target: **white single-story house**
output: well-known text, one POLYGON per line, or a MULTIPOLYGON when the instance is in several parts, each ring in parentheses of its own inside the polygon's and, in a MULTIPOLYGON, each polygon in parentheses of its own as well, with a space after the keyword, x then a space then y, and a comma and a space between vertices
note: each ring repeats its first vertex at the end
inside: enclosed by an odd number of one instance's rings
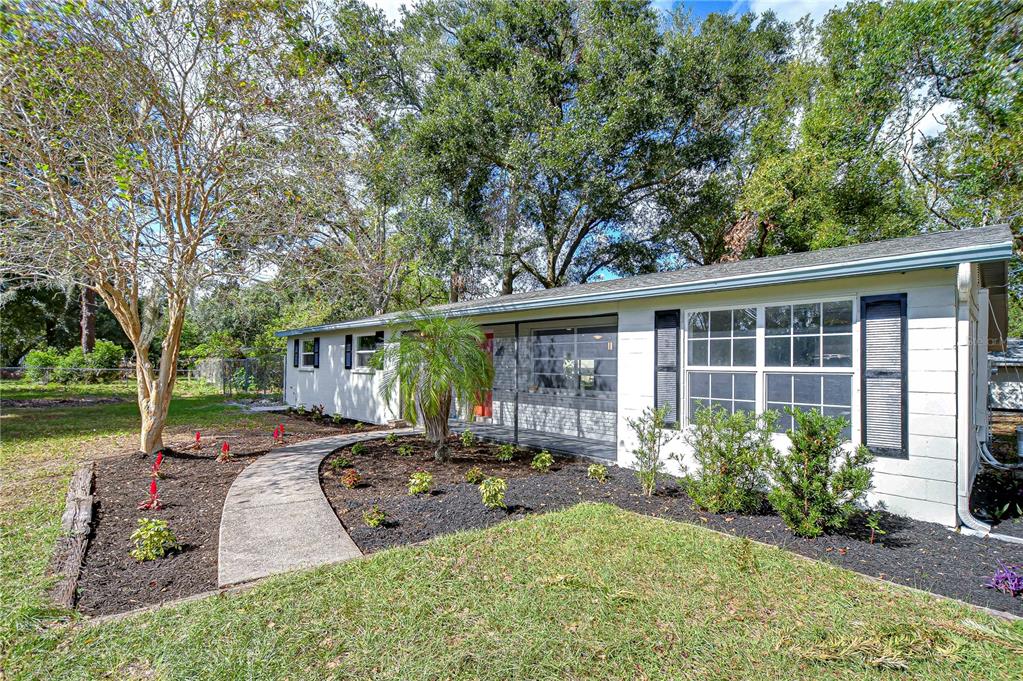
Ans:
MULTIPOLYGON (((819 409, 849 419, 848 435, 852 443, 865 443, 876 456, 871 503, 882 502, 893 512, 950 526, 984 527, 969 515, 968 496, 978 465, 978 444, 987 438, 987 352, 1005 344, 1007 262, 1013 252, 1012 235, 1006 226, 938 233, 790 255, 761 258, 436 306, 433 313, 471 317, 485 330, 495 366, 494 390, 475 407, 474 430, 483 435, 582 454, 630 467, 634 443, 628 422, 649 407, 668 407, 671 424, 684 428, 695 409, 711 403, 729 410, 782 410, 789 406, 819 409)), ((279 332, 289 338, 284 395, 288 405, 324 405, 325 411, 382 425, 396 418, 379 392, 381 378, 367 365, 378 344, 392 333, 399 315, 391 314, 279 332)), ((669 448, 686 455, 678 437, 669 448)), ((779 431, 776 445, 786 447, 787 437, 779 431)))

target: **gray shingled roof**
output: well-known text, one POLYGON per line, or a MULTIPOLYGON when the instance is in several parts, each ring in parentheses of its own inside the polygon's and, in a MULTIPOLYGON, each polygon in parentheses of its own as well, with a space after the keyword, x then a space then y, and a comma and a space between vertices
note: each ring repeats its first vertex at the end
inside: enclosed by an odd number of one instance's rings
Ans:
MULTIPOLYGON (((1012 233, 1005 225, 966 230, 931 233, 896 239, 814 251, 746 260, 561 287, 433 306, 428 310, 441 314, 492 313, 495 306, 512 309, 521 304, 539 304, 548 300, 551 306, 569 304, 575 299, 606 295, 610 298, 621 298, 623 294, 665 288, 669 294, 672 287, 686 287, 687 292, 705 291, 724 287, 725 280, 735 280, 735 288, 742 279, 750 279, 749 285, 761 285, 764 281, 753 281, 758 275, 775 276, 788 272, 822 271, 819 277, 803 277, 799 280, 842 276, 842 272, 835 272, 835 266, 845 266, 850 274, 859 274, 856 265, 863 263, 878 263, 886 271, 897 271, 927 266, 924 260, 916 258, 917 264, 908 264, 908 258, 934 253, 948 254, 953 262, 955 251, 982 251, 990 255, 977 254, 965 255, 958 261, 1006 260, 1011 252, 1012 233)), ((282 332, 277 335, 297 335, 301 333, 362 326, 375 326, 391 323, 400 317, 398 312, 282 332)), ((948 266, 943 260, 929 266, 948 266)))

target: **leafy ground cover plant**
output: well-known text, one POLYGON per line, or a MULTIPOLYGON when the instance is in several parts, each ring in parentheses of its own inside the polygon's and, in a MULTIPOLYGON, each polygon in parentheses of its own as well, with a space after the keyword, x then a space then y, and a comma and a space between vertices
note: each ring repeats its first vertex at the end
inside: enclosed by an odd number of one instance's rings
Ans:
POLYGON ((400 445, 397 450, 398 455, 406 457, 411 456, 414 454, 413 448, 409 445, 405 444, 406 445, 400 445))
POLYGON ((170 530, 167 521, 147 518, 139 518, 137 529, 132 533, 131 537, 134 547, 130 552, 131 557, 141 562, 161 558, 167 555, 167 553, 177 548, 178 544, 174 533, 170 530))
POLYGON ((859 510, 858 504, 865 496, 871 485, 871 471, 868 465, 874 457, 862 445, 849 452, 842 449, 842 432, 847 424, 846 419, 826 416, 816 411, 789 410, 796 427, 787 432, 792 444, 788 452, 776 452, 771 465, 771 475, 775 485, 769 494, 769 501, 790 529, 799 536, 814 537, 826 532, 842 529, 859 510))
POLYGON ((479 466, 474 466, 466 472, 465 477, 467 483, 478 485, 486 478, 482 470, 479 466))
POLYGON ((608 480, 607 468, 605 465, 599 464, 590 464, 587 469, 587 478, 595 480, 600 483, 604 483, 608 480))
POLYGON ((413 496, 429 492, 432 486, 433 478, 432 474, 424 470, 420 470, 412 474, 409 480, 409 495, 413 496))
POLYGON ((336 413, 331 416, 332 421, 335 425, 339 425, 343 422, 344 418, 340 413, 336 413))
POLYGON ((504 479, 496 477, 488 477, 479 485, 482 503, 489 508, 505 508, 505 497, 508 487, 507 483, 504 479))
POLYGON ((394 445, 397 441, 397 435, 394 433, 388 433, 385 438, 385 443, 389 445, 394 445))
POLYGON ((663 475, 665 463, 662 457, 662 447, 675 437, 675 433, 666 428, 667 407, 656 409, 647 407, 640 417, 626 419, 638 442, 632 451, 636 470, 635 474, 640 483, 645 496, 652 496, 656 489, 658 479, 663 475))
POLYGON ((350 450, 353 456, 359 456, 363 454, 366 449, 366 445, 361 442, 357 442, 351 446, 350 450))
POLYGON ((365 524, 371 528, 378 528, 384 525, 387 518, 386 514, 378 505, 374 504, 370 508, 363 512, 363 519, 365 524))
POLYGON ((460 434, 459 438, 462 446, 467 448, 473 446, 476 441, 476 436, 470 429, 466 429, 460 434))
POLYGON ((535 456, 530 464, 531 468, 539 472, 544 473, 549 472, 554 462, 552 455, 548 450, 544 449, 535 456))
POLYGON ((497 454, 495 455, 498 461, 504 462, 508 462, 513 460, 516 450, 515 444, 506 443, 499 446, 497 454))
POLYGON ((351 459, 345 456, 339 456, 334 458, 330 462, 330 467, 335 473, 343 469, 350 468, 353 464, 351 459))
POLYGON ((353 468, 349 468, 341 477, 340 481, 347 489, 353 489, 361 483, 362 479, 360 474, 353 468))
POLYGON ((777 416, 774 412, 767 412, 759 416, 745 411, 731 413, 720 407, 700 408, 694 415, 691 426, 682 437, 690 447, 698 467, 689 483, 688 492, 697 505, 713 513, 732 512, 747 513, 759 510, 763 503, 768 486, 766 467, 775 452, 770 438, 777 416))
POLYGON ((989 581, 985 583, 985 587, 1010 594, 1015 597, 1023 593, 1023 565, 1008 565, 999 561, 997 569, 989 581))
POLYGON ((876 512, 872 512, 867 517, 865 523, 870 532, 869 541, 870 544, 874 544, 880 536, 887 534, 885 530, 881 528, 880 522, 881 520, 881 515, 876 512))

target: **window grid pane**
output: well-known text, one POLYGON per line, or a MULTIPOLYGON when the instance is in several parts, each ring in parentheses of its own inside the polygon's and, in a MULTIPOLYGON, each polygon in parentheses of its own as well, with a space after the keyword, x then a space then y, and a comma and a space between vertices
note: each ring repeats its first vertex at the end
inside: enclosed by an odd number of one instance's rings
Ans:
POLYGON ((833 302, 770 306, 765 307, 765 365, 771 367, 852 367, 852 301, 833 301, 833 302))
POLYGON ((691 420, 699 409, 710 406, 717 406, 733 414, 736 410, 755 411, 755 373, 689 371, 687 375, 687 384, 689 388, 689 416, 691 420))
POLYGON ((793 427, 793 421, 786 408, 823 410, 826 415, 844 417, 847 423, 842 436, 848 440, 851 436, 851 408, 852 392, 851 388, 852 374, 769 373, 766 377, 767 409, 778 412, 779 419, 775 426, 775 432, 785 432, 793 427))
POLYGON ((756 365, 756 329, 757 307, 729 309, 692 313, 688 315, 687 325, 689 336, 687 344, 687 361, 689 366, 703 366, 726 367, 733 366, 752 367, 756 365))

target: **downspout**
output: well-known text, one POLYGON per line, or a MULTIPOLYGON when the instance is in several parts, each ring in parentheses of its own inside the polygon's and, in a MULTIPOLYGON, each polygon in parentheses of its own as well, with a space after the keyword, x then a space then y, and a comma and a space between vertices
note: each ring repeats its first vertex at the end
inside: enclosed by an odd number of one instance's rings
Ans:
POLYGON ((959 530, 965 534, 987 537, 990 533, 991 527, 974 517, 969 509, 971 448, 975 437, 972 420, 971 380, 970 341, 970 309, 974 279, 974 268, 972 263, 961 263, 958 268, 957 279, 956 367, 957 434, 956 483, 957 495, 956 500, 957 518, 961 524, 959 530))

